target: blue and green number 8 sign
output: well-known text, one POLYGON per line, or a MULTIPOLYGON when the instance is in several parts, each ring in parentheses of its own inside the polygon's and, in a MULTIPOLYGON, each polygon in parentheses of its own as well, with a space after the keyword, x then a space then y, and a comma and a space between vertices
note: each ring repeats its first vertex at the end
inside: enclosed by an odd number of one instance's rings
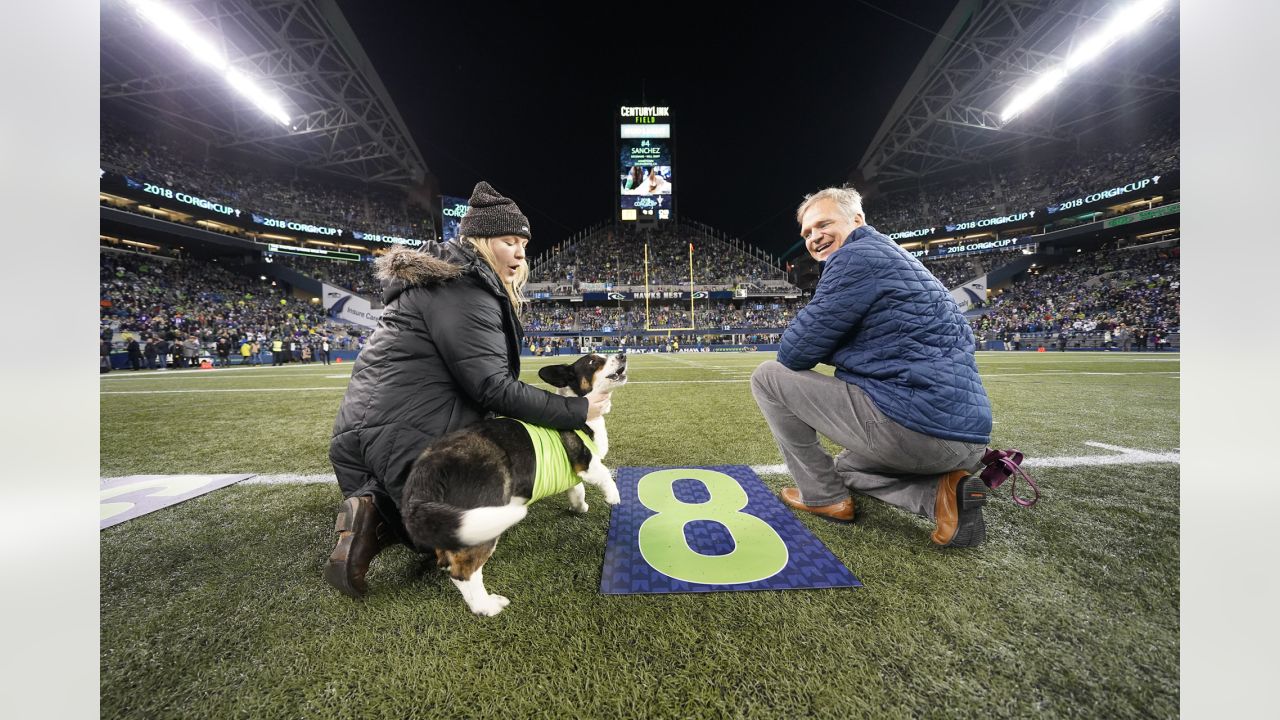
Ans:
POLYGON ((742 512, 748 502, 747 494, 735 479, 723 473, 706 469, 667 469, 647 473, 637 483, 637 493, 640 503, 656 513, 645 520, 639 528, 638 544, 642 557, 655 570, 670 577, 689 582, 707 584, 741 584, 764 580, 780 572, 788 563, 788 549, 782 537, 765 520, 742 512), (717 522, 728 531, 734 542, 734 551, 723 555, 704 555, 692 549, 686 541, 685 525, 698 520, 717 522), (683 478, 703 482, 710 496, 709 500, 699 503, 688 503, 676 498, 674 483, 683 478))

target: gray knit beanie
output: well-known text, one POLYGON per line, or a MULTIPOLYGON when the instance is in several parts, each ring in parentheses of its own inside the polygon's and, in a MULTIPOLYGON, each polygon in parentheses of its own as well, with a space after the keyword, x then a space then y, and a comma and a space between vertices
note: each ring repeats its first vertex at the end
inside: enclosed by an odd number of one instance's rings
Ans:
POLYGON ((514 235, 530 239, 530 223, 513 201, 501 195, 486 182, 482 181, 476 184, 469 202, 469 208, 460 221, 460 233, 468 237, 490 237, 514 235))

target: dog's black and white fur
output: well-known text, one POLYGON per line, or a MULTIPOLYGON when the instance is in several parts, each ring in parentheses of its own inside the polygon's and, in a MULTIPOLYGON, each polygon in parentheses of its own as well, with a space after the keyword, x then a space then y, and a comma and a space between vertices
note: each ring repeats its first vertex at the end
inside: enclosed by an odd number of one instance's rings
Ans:
MULTIPOLYGON (((471 611, 478 615, 495 616, 508 605, 508 598, 487 592, 483 584, 482 567, 494 551, 499 535, 528 515, 526 503, 532 495, 535 469, 533 444, 526 429, 513 419, 498 418, 486 420, 445 436, 422 452, 414 463, 403 490, 401 507, 404 525, 418 548, 434 548, 439 566, 447 569, 471 611)), ((565 396, 584 396, 595 389, 612 390, 626 383, 626 355, 621 353, 607 357, 594 354, 584 355, 572 364, 541 367, 538 375, 565 396)), ((619 502, 618 489, 603 462, 609 443, 603 417, 587 422, 585 430, 599 450, 594 455, 574 431, 559 431, 573 470, 584 481, 600 488, 610 506, 619 502)), ((584 486, 581 482, 567 492, 571 510, 580 513, 588 512, 584 486)), ((611 409, 611 401, 606 405, 605 414, 611 409)))

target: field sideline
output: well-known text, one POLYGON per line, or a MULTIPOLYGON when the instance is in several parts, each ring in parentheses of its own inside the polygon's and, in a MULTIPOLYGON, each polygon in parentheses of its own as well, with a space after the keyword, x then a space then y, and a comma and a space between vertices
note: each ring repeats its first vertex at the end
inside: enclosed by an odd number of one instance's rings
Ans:
MULTIPOLYGON (((864 589, 606 597, 597 593, 608 512, 597 491, 588 489, 589 514, 572 517, 558 498, 543 501, 510 533, 484 575, 491 590, 511 597, 511 608, 495 618, 473 618, 447 580, 404 548, 391 548, 372 566, 370 598, 355 603, 325 586, 318 572, 333 543, 333 515, 340 498, 327 461, 327 437, 350 372, 350 364, 152 372, 116 371, 101 377, 101 475, 253 473, 255 478, 101 532, 101 709, 104 717, 626 717, 929 716, 1174 717, 1178 711, 1179 354, 980 352, 977 359, 996 415, 992 446, 1023 450, 1044 494, 1030 512, 1015 507, 1003 486, 987 508, 989 543, 975 550, 938 550, 927 542, 931 523, 864 498, 853 527, 801 519, 865 584, 864 589)), ((780 456, 750 396, 749 373, 772 353, 634 355, 610 417, 610 467, 750 464, 775 491, 789 483, 780 456)), ((569 358, 524 358, 523 378, 535 383, 537 367, 569 358)))

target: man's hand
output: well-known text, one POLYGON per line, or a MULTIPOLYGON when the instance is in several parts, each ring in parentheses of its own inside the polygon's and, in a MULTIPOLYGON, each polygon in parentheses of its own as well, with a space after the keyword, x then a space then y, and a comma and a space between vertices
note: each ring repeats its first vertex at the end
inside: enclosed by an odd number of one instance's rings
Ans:
POLYGON ((610 411, 611 407, 611 392, 600 390, 594 390, 585 396, 589 402, 589 407, 587 415, 587 421, 591 421, 599 418, 610 411))

